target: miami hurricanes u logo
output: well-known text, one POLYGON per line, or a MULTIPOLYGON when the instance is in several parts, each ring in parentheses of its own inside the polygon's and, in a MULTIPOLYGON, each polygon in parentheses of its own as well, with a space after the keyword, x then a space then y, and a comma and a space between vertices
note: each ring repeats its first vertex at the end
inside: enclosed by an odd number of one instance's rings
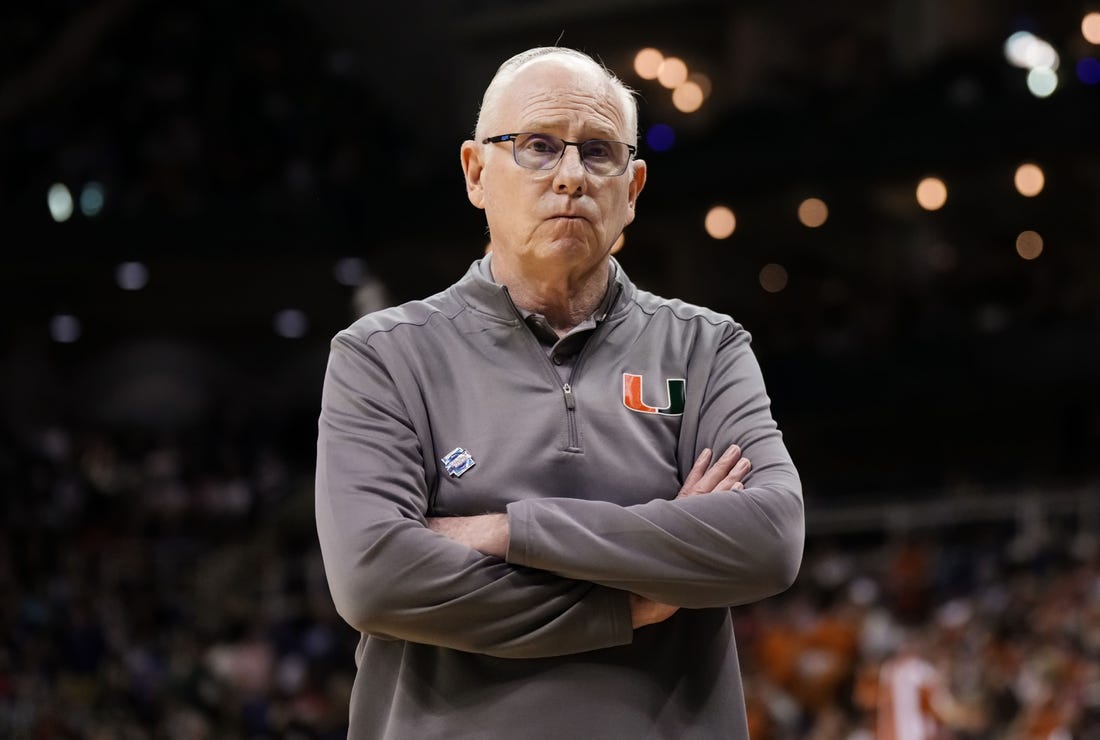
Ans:
POLYGON ((686 395, 685 391, 686 383, 684 379, 667 379, 668 404, 663 407, 655 407, 647 405, 643 400, 643 376, 629 373, 623 373, 623 403, 629 409, 640 413, 657 414, 673 416, 682 415, 685 409, 686 395))

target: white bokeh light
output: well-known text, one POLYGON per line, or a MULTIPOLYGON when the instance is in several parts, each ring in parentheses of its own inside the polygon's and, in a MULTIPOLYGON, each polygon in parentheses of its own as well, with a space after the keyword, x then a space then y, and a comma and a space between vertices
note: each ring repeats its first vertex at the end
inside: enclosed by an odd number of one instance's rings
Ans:
POLYGON ((51 216, 55 222, 63 222, 68 220, 72 215, 74 208, 74 204, 72 196, 68 188, 63 183, 55 183, 49 189, 47 195, 47 203, 51 216))
POLYGON ((362 283, 367 274, 367 264, 362 258, 354 257, 345 257, 336 261, 333 270, 334 277, 339 284, 351 287, 355 287, 362 283))
POLYGON ((275 314, 274 321, 274 328, 276 333, 280 336, 291 339, 296 339, 304 337, 308 331, 308 320, 305 314, 301 310, 295 309, 284 309, 275 314))
POLYGON ((1005 42, 1004 49, 1006 59, 1015 66, 1025 69, 1033 69, 1045 67, 1056 70, 1060 63, 1059 55, 1050 43, 1026 31, 1020 31, 1011 35, 1005 42))
POLYGON ((143 289, 148 284, 148 270, 144 264, 134 261, 121 263, 116 268, 115 275, 117 284, 121 289, 129 291, 135 291, 143 289))
POLYGON ((1057 89, 1058 83, 1058 78, 1056 73, 1051 68, 1045 67, 1033 68, 1028 74, 1027 79, 1027 85, 1030 92, 1035 96, 1041 98, 1049 97, 1057 89))
POLYGON ((71 314, 57 314, 51 318, 49 326, 50 335, 53 341, 66 344, 74 343, 81 337, 82 329, 79 319, 71 314))

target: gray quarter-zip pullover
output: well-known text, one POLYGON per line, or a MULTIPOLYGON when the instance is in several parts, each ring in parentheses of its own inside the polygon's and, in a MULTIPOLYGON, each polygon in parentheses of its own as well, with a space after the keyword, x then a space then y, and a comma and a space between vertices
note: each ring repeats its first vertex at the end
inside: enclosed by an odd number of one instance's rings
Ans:
POLYGON ((318 442, 316 516, 326 570, 337 610, 361 635, 350 712, 350 738, 741 738, 747 735, 742 689, 729 608, 785 590, 798 572, 805 532, 800 481, 775 423, 747 331, 727 316, 635 289, 615 261, 606 311, 574 356, 565 382, 501 286, 491 281, 477 262, 457 284, 430 298, 368 315, 334 337, 324 385, 318 442), (707 446, 719 451, 738 443, 754 465, 742 492, 720 492, 673 501, 696 457, 707 446), (508 511, 511 543, 505 560, 483 555, 425 528, 425 517, 508 511), (683 608, 663 623, 632 630, 627 591, 683 608))

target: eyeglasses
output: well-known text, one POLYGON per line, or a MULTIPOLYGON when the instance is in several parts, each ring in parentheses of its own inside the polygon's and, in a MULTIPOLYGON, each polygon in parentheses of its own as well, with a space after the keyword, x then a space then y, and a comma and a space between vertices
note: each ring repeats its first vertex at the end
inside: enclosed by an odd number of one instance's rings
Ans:
POLYGON ((548 170, 554 168, 563 157, 568 146, 576 146, 585 169, 591 174, 603 176, 619 176, 625 172, 630 161, 637 151, 636 147, 622 142, 607 140, 592 139, 581 142, 571 142, 549 134, 531 133, 511 133, 486 138, 481 143, 486 144, 511 141, 513 145, 513 156, 516 163, 522 167, 537 170, 548 170))

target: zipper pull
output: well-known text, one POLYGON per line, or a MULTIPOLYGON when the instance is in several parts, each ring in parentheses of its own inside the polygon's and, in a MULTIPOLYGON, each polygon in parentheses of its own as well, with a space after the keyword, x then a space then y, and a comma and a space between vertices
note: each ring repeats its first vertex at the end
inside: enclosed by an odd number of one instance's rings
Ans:
POLYGON ((566 383, 562 387, 565 398, 565 402, 568 409, 571 410, 575 409, 576 404, 572 389, 570 384, 566 383))

